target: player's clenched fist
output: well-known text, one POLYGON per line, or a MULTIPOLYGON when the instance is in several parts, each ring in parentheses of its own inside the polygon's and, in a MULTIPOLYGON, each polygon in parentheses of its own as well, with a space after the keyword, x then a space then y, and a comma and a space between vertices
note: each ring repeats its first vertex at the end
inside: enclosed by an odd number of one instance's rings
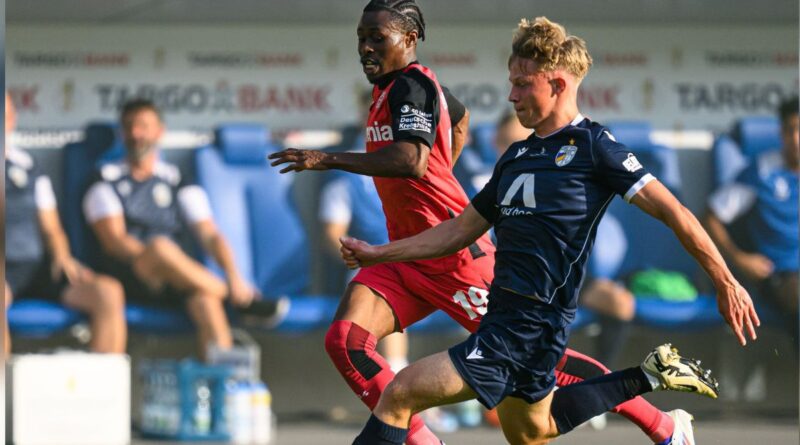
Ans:
POLYGON ((285 150, 270 154, 267 159, 274 160, 270 166, 276 166, 282 164, 290 164, 279 172, 284 173, 291 171, 295 171, 299 172, 305 170, 329 170, 324 162, 328 155, 322 151, 316 150, 307 150, 290 148, 285 150))
POLYGON ((349 269, 355 269, 360 267, 369 266, 379 262, 378 248, 356 238, 346 237, 340 237, 341 246, 340 250, 342 258, 349 269))

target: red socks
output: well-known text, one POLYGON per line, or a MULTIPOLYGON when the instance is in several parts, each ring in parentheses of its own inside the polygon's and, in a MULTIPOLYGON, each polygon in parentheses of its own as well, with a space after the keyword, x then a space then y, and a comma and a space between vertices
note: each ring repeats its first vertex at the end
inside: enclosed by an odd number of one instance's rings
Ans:
MULTIPOLYGON (((371 410, 375 408, 383 390, 395 376, 385 359, 375 351, 377 340, 374 335, 351 321, 338 320, 332 323, 325 337, 325 348, 335 366, 350 387, 355 393, 371 410)), ((410 445, 439 445, 440 441, 424 424, 417 414, 412 416, 406 443, 410 445)))

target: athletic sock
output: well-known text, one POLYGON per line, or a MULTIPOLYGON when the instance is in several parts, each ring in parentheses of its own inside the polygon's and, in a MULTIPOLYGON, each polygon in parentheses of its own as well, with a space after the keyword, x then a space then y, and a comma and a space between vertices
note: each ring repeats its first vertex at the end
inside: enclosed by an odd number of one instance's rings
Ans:
POLYGON ((639 395, 652 391, 652 387, 645 374, 639 366, 608 374, 558 389, 554 395, 551 412, 560 434, 565 434, 586 421, 609 410, 618 405, 639 395))
MULTIPOLYGON (((371 410, 375 408, 382 392, 395 375, 387 362, 376 350, 377 338, 368 331, 357 324, 350 321, 337 320, 332 323, 325 338, 325 347, 335 366, 347 383, 364 404, 371 410)), ((421 445, 440 444, 439 440, 434 433, 427 428, 421 418, 416 414, 411 418, 406 444, 411 445, 421 445)))
POLYGON ((386 424, 375 416, 371 415, 368 421, 360 434, 354 440, 353 445, 401 445, 405 442, 408 430, 386 424))
MULTIPOLYGON (((637 397, 609 410, 614 413, 620 414, 638 426, 655 444, 672 437, 674 429, 674 423, 671 417, 651 404, 642 397, 637 397)), ((610 372, 602 363, 590 357, 568 348, 556 368, 557 385, 562 388, 581 381, 606 374, 610 372)))

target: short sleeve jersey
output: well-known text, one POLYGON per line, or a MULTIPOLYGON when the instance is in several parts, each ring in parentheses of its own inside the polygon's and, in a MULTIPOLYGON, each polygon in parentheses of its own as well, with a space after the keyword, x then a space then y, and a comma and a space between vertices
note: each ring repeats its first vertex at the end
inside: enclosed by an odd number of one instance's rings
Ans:
POLYGON ((513 143, 498 162, 488 183, 473 199, 472 204, 485 219, 494 225, 497 242, 494 285, 552 306, 564 323, 572 322, 576 308, 578 292, 586 271, 587 258, 592 248, 599 221, 616 193, 628 201, 653 178, 625 146, 617 142, 605 127, 578 115, 570 124, 548 136, 540 137, 534 133, 528 139, 513 143))
POLYGON ((322 190, 320 202, 320 218, 323 222, 343 224, 348 226, 348 234, 371 244, 383 244, 388 242, 385 219, 382 209, 380 199, 371 178, 364 176, 335 170, 330 180, 322 190))
MULTIPOLYGON (((390 241, 410 237, 460 214, 470 201, 452 173, 451 124, 445 97, 434 73, 426 67, 414 62, 405 68, 378 82, 373 89, 373 100, 366 126, 366 143, 368 152, 374 152, 402 140, 419 140, 430 149, 427 170, 422 178, 391 178, 375 177, 374 182, 382 203, 390 241)), ((485 235, 474 245, 448 257, 412 262, 432 274, 449 272, 476 258, 494 250, 490 240, 485 235)))
POLYGON ((124 162, 113 163, 102 166, 95 181, 84 197, 83 208, 87 221, 93 223, 106 217, 124 215, 127 233, 143 242, 155 236, 166 236, 177 241, 187 224, 194 224, 212 216, 207 196, 201 186, 185 184, 176 166, 159 161, 152 176, 140 182, 132 177, 128 165, 124 162))
POLYGON ((6 222, 5 226, 6 252, 6 258, 7 262, 39 261, 44 257, 45 251, 39 221, 39 210, 56 210, 56 202, 50 179, 39 167, 32 156, 28 153, 15 147, 9 147, 6 153, 5 174, 5 190, 6 222))
POLYGON ((800 267, 800 224, 798 220, 800 193, 798 183, 800 177, 798 173, 787 168, 781 151, 773 151, 762 154, 740 173, 736 180, 714 192, 709 199, 709 207, 723 223, 729 224, 742 217, 749 241, 758 252, 768 257, 773 262, 776 271, 797 271, 800 267))

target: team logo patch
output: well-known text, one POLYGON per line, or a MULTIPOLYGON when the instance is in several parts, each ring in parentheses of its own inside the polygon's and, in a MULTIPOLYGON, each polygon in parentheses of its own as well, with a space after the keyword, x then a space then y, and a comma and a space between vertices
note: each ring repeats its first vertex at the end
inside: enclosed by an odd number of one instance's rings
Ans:
POLYGON ((129 196, 132 190, 132 186, 130 182, 126 180, 124 180, 119 182, 116 186, 118 193, 122 196, 129 196))
POLYGON ((578 149, 577 146, 571 145, 566 145, 561 147, 557 153, 555 158, 555 162, 558 167, 563 167, 570 163, 573 159, 578 149))
POLYGON ((643 167, 633 153, 628 153, 627 159, 622 162, 623 166, 630 172, 635 172, 643 168, 643 167))
POLYGON ((774 195, 777 200, 782 201, 786 200, 790 197, 790 193, 789 185, 785 178, 781 177, 776 177, 774 184, 774 195))
POLYGON ((418 131, 428 133, 432 132, 432 113, 426 113, 407 104, 401 105, 400 112, 398 130, 401 131, 418 131))
POLYGON ((156 205, 162 208, 168 207, 172 202, 172 193, 169 187, 166 184, 160 183, 154 186, 152 190, 153 198, 156 205))
POLYGON ((8 172, 9 178, 14 185, 19 188, 23 188, 27 185, 28 181, 28 176, 27 172, 23 169, 19 167, 15 166, 9 166, 8 172))

